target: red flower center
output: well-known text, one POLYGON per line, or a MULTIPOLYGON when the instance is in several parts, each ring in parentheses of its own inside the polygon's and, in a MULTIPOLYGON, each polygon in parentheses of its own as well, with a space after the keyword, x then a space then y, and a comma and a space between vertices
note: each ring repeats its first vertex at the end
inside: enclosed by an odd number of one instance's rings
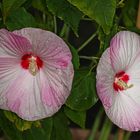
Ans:
POLYGON ((32 75, 36 75, 36 74, 38 71, 43 65, 43 61, 37 56, 35 56, 30 53, 28 54, 26 54, 22 56, 21 61, 21 65, 24 69, 28 69, 29 71, 32 75))
POLYGON ((132 87, 134 85, 128 85, 129 77, 129 75, 128 75, 123 71, 119 72, 115 75, 115 77, 113 85, 114 90, 117 91, 122 90, 120 91, 125 90, 132 87))

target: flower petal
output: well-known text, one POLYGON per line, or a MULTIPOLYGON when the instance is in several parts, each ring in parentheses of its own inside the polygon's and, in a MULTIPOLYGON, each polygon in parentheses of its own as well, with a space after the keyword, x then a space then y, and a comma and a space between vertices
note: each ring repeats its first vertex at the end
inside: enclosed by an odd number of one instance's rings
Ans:
POLYGON ((57 68, 66 68, 69 63, 70 63, 71 59, 71 55, 70 51, 68 47, 62 39, 53 33, 51 32, 39 29, 31 28, 24 28, 24 29, 16 31, 13 32, 24 37, 28 38, 33 47, 33 49, 32 47, 34 53, 39 56, 45 61, 46 65, 53 66, 57 68))
POLYGON ((45 69, 44 67, 44 74, 42 73, 40 77, 40 79, 42 87, 41 86, 42 92, 42 99, 43 103, 49 106, 51 106, 55 108, 58 106, 61 106, 65 102, 67 98, 70 93, 71 88, 72 84, 73 76, 74 73, 72 64, 71 64, 66 68, 68 69, 62 70, 48 67, 45 69), (47 77, 46 79, 44 78, 45 76, 47 77))
POLYGON ((99 62, 97 69, 97 77, 96 75, 97 82, 96 87, 97 85, 97 91, 98 95, 100 98, 103 104, 106 108, 110 107, 112 104, 112 100, 114 93, 113 85, 114 77, 114 73, 111 66, 110 54, 110 50, 108 48, 103 54, 99 62))
POLYGON ((110 47, 111 63, 113 68, 115 72, 124 71, 125 71, 129 68, 131 67, 131 66, 134 62, 137 56, 140 52, 140 37, 135 33, 127 31, 122 31, 118 33, 113 37, 112 41, 111 39, 110 47))
POLYGON ((23 119, 33 121, 33 120, 37 120, 42 118, 47 117, 47 112, 43 106, 40 97, 40 84, 38 80, 37 79, 38 76, 33 76, 26 70, 22 70, 20 74, 18 76, 9 87, 6 91, 7 103, 10 110, 14 112, 23 119))
MULTIPOLYGON (((130 92, 130 94, 129 94, 127 90, 125 91, 121 91, 121 93, 117 94, 113 101, 113 103, 111 107, 112 108, 106 109, 106 112, 109 118, 118 126, 126 130, 131 131, 136 131, 140 130, 140 118, 139 120, 140 112, 140 102, 138 103, 132 98, 129 95, 134 93, 135 92, 130 92)), ((138 91, 137 92, 138 94, 138 91)))
POLYGON ((5 91, 12 82, 12 80, 13 82, 19 73, 20 73, 21 67, 19 64, 19 60, 16 58, 12 58, 0 57, 0 108, 8 110, 7 103, 6 94, 5 96, 5 91))
MULTIPOLYGON (((71 74, 71 76, 69 71, 67 70, 58 72, 58 70, 56 74, 52 72, 49 76, 41 70, 41 68, 39 72, 36 76, 32 76, 27 70, 22 70, 22 71, 12 83, 5 92, 6 92, 7 102, 9 109, 14 112, 18 115, 23 119, 32 121, 40 119, 51 116, 58 111, 62 105, 63 105, 67 98, 70 93, 73 75, 73 68, 71 74), (52 73, 55 78, 50 77, 52 73), (68 81, 68 83, 65 79, 66 77, 68 81), (62 75, 62 78, 58 76, 62 75), (59 81, 58 80, 57 82, 58 78, 60 78, 59 81), (68 79, 69 77, 71 80, 68 79), (55 87, 58 86, 60 87, 55 87)), ((68 69, 72 69, 72 65, 68 68, 68 69)))
POLYGON ((0 57, 20 57, 24 54, 28 52, 30 52, 31 48, 31 45, 27 39, 23 37, 17 35, 4 29, 1 29, 0 32, 0 57))

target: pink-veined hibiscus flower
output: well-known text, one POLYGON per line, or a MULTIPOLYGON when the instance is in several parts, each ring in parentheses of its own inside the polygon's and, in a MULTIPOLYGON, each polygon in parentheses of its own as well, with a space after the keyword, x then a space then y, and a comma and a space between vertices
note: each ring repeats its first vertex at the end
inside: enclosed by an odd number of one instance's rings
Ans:
POLYGON ((140 36, 132 32, 126 31, 121 31, 115 35, 111 41, 110 46, 103 54, 99 62, 97 69, 97 91, 98 95, 101 100, 106 112, 107 116, 119 127, 129 131, 136 131, 140 130, 140 36))
POLYGON ((70 93, 74 71, 73 73, 73 66, 71 62, 71 55, 70 51, 68 47, 63 40, 53 33, 48 31, 32 28, 25 28, 23 29, 12 32, 10 32, 4 29, 0 29, 0 108, 14 112, 23 119, 32 121, 40 119, 51 116, 58 111, 65 102, 70 93))

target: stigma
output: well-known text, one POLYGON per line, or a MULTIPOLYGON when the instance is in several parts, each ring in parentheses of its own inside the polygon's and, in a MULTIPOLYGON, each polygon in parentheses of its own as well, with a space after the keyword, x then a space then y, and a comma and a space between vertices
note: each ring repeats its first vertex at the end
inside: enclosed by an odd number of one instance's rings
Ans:
POLYGON ((114 78, 114 80, 113 87, 115 91, 117 91, 122 90, 120 91, 125 90, 126 90, 134 86, 132 85, 134 84, 128 84, 129 79, 129 75, 127 74, 123 71, 122 71, 118 73, 117 73, 114 78))
POLYGON ((43 61, 37 56, 35 56, 30 53, 28 54, 26 54, 22 56, 21 60, 21 64, 22 68, 27 69, 31 75, 35 76, 38 72, 41 67, 42 69, 43 63, 43 61))

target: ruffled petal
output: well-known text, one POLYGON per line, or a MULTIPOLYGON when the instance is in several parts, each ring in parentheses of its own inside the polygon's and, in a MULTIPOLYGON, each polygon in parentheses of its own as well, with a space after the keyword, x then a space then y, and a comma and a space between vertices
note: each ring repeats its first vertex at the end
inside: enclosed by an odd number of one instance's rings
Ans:
POLYGON ((7 104, 7 100, 6 96, 5 91, 12 82, 13 81, 14 81, 17 76, 20 72, 21 71, 21 67, 19 63, 19 59, 15 58, 12 58, 0 57, 0 108, 8 110, 7 104))
POLYGON ((111 63, 113 68, 115 72, 124 71, 125 71, 129 68, 131 67, 131 66, 134 62, 137 56, 140 52, 140 37, 135 33, 127 31, 122 31, 118 33, 113 37, 112 41, 111 39, 110 47, 111 63))
POLYGON ((27 39, 25 38, 8 31, 4 29, 1 29, 0 32, 0 57, 20 57, 24 54, 31 51, 31 45, 27 39))
POLYGON ((115 75, 112 69, 110 58, 110 51, 108 48, 103 54, 99 62, 97 69, 97 77, 96 75, 97 82, 96 87, 97 85, 97 91, 98 95, 100 98, 103 104, 106 108, 109 108, 112 104, 112 100, 114 93, 113 85, 114 79, 114 75, 115 75))
POLYGON ((139 85, 140 81, 140 40, 139 36, 134 33, 125 31, 121 32, 120 32, 112 39, 111 43, 110 48, 107 49, 103 54, 97 68, 97 91, 100 98, 105 108, 106 113, 108 116, 115 124, 123 129, 130 131, 136 131, 140 130, 140 122, 139 118, 140 114, 140 93, 139 95, 140 87, 139 85), (129 79, 127 85, 131 85, 131 87, 126 89, 122 90, 115 91, 115 89, 113 89, 113 84, 117 73, 122 72, 120 71, 124 71, 129 77, 129 79), (100 95, 104 95, 103 97, 100 95), (105 83, 107 82, 108 84, 105 83))
MULTIPOLYGON (((113 101, 113 102, 112 106, 108 109, 106 109, 106 112, 109 118, 118 126, 123 129, 130 131, 136 131, 140 130, 140 118, 139 120, 140 112, 140 98, 139 100, 139 104, 138 101, 137 103, 135 99, 130 96, 129 95, 134 93, 135 91, 134 92, 130 91, 130 92, 126 90, 127 91, 122 91, 121 93, 117 94, 113 101)), ((136 91, 137 93, 140 91, 136 91)))
POLYGON ((32 121, 34 120, 43 119, 43 118, 51 116, 58 111, 62 105, 63 105, 67 98, 70 93, 71 85, 72 84, 73 72, 72 65, 70 65, 68 69, 62 73, 61 71, 55 74, 54 72, 50 73, 48 72, 44 73, 41 68, 40 71, 36 76, 32 76, 28 71, 24 70, 22 70, 18 76, 12 83, 5 92, 7 99, 7 104, 9 109, 14 112, 23 119, 32 121), (72 80, 68 80, 69 77, 72 80), (58 76, 60 76, 61 74, 62 78, 58 76), (52 77, 54 76, 55 78, 52 77))
POLYGON ((14 112, 23 119, 28 120, 35 120, 43 118, 47 116, 44 108, 40 99, 40 86, 39 88, 40 81, 37 80, 37 76, 32 76, 28 71, 24 70, 22 70, 18 76, 9 86, 5 92, 7 99, 7 104, 10 110, 14 112))
POLYGON ((51 32, 39 29, 31 28, 24 28, 24 29, 16 31, 14 31, 14 33, 27 38, 30 42, 32 44, 33 48, 32 47, 34 54, 35 54, 41 57, 41 59, 45 61, 45 62, 48 66, 52 66, 56 68, 66 68, 70 62, 71 60, 71 55, 70 51, 68 47, 62 39, 53 33, 51 32))
POLYGON ((52 68, 50 67, 43 70, 45 72, 40 75, 40 79, 42 87, 41 86, 42 92, 42 100, 45 105, 54 107, 55 108, 60 107, 65 102, 67 98, 70 93, 71 88, 72 84, 73 76, 74 73, 72 64, 70 63, 68 67, 64 70, 56 69, 52 67, 52 68), (47 77, 46 79, 44 78, 45 76, 47 77))

